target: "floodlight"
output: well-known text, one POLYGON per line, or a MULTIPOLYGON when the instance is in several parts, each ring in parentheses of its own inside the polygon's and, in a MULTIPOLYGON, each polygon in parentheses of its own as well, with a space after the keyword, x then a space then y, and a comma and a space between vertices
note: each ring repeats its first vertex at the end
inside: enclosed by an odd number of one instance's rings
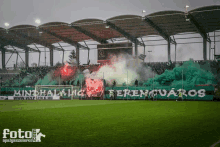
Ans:
POLYGON ((41 23, 40 19, 36 19, 35 22, 35 23, 40 24, 41 23))
POLYGON ((145 13, 147 11, 143 10, 142 9, 142 13, 145 13))
POLYGON ((9 23, 6 22, 4 25, 7 27, 9 26, 9 23))
POLYGON ((187 10, 187 8, 190 6, 186 5, 185 7, 186 9, 186 13, 188 13, 187 10))

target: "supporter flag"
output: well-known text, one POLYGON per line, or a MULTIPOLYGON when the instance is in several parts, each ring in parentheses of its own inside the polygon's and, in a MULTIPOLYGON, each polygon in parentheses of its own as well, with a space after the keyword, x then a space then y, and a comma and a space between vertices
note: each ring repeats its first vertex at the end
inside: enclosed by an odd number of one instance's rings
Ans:
POLYGON ((146 56, 147 55, 140 54, 138 58, 142 60, 144 60, 146 56))

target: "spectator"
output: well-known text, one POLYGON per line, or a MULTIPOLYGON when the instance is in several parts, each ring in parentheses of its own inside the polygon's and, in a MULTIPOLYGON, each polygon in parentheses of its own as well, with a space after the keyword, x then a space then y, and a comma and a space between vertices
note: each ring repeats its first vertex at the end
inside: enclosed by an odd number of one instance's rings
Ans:
POLYGON ((110 100, 112 100, 114 96, 114 92, 112 91, 111 90, 109 94, 110 100))
POLYGON ((182 92, 182 90, 180 90, 178 96, 178 100, 175 101, 177 101, 183 99, 182 95, 183 97, 182 92))
POLYGON ((154 93, 152 92, 150 93, 149 94, 149 100, 153 100, 154 98, 154 93))
POLYGON ((112 86, 113 87, 117 86, 116 85, 115 79, 112 86))
POLYGON ((145 100, 149 99, 148 98, 148 94, 149 93, 145 92, 145 100))
POLYGON ((136 88, 138 85, 138 80, 136 78, 135 83, 136 88))
POLYGON ((118 99, 117 98, 117 92, 118 91, 114 90, 114 100, 118 99))

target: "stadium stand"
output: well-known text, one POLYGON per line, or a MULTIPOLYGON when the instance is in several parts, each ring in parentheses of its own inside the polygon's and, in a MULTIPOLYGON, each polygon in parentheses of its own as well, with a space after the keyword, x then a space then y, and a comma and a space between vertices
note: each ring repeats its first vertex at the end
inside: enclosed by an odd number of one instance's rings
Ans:
MULTIPOLYGON (((35 67, 23 68, 13 73, 19 73, 16 75, 6 74, 1 76, 3 80, 2 85, 4 87, 11 87, 9 86, 15 87, 19 87, 34 86, 39 79, 43 79, 49 72, 53 71, 58 68, 60 68, 60 66, 55 66, 51 67, 47 66, 44 66, 40 67, 35 67), (28 83, 25 79, 32 79, 28 83), (19 83, 20 80, 20 85, 19 83)), ((152 68, 153 71, 159 75, 163 73, 167 70, 173 70, 175 66, 180 66, 185 62, 179 61, 177 62, 170 62, 172 63, 166 62, 159 62, 143 63, 144 66, 148 66, 152 68)), ((220 62, 218 61, 203 61, 197 60, 199 61, 193 61, 199 64, 201 68, 212 72, 215 76, 219 83, 220 83, 219 76, 220 70, 219 72, 220 66, 220 62)), ((84 66, 80 67, 80 70, 90 69, 90 72, 94 72, 98 70, 102 65, 91 65, 89 66, 84 66)), ((73 85, 74 81, 75 80, 70 80, 63 83, 66 85, 73 85)), ((0 73, 6 73, 9 71, 5 70, 0 70, 0 73)))

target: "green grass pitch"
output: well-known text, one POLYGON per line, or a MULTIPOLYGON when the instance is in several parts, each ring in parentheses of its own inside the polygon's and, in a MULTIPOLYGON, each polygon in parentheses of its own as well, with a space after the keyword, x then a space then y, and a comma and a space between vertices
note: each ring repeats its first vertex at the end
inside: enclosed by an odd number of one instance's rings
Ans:
MULTIPOLYGON (((109 146, 112 147, 126 147, 130 146, 137 147, 208 147, 220 140, 220 102, 178 101, 124 101, 120 100, 116 101, 100 100, 85 101, 75 100, 66 100, 62 101, 0 101, 0 127, 1 133, 6 127, 12 131, 16 131, 20 128, 24 131, 30 131, 34 128, 39 128, 46 137, 41 137, 42 142, 34 143, 6 143, 0 142, 1 147, 7 146, 22 147, 28 146, 31 147, 54 147, 58 146, 63 147, 92 147, 90 146, 105 147, 109 146)), ((2 132, 0 137, 2 140, 2 132)))

